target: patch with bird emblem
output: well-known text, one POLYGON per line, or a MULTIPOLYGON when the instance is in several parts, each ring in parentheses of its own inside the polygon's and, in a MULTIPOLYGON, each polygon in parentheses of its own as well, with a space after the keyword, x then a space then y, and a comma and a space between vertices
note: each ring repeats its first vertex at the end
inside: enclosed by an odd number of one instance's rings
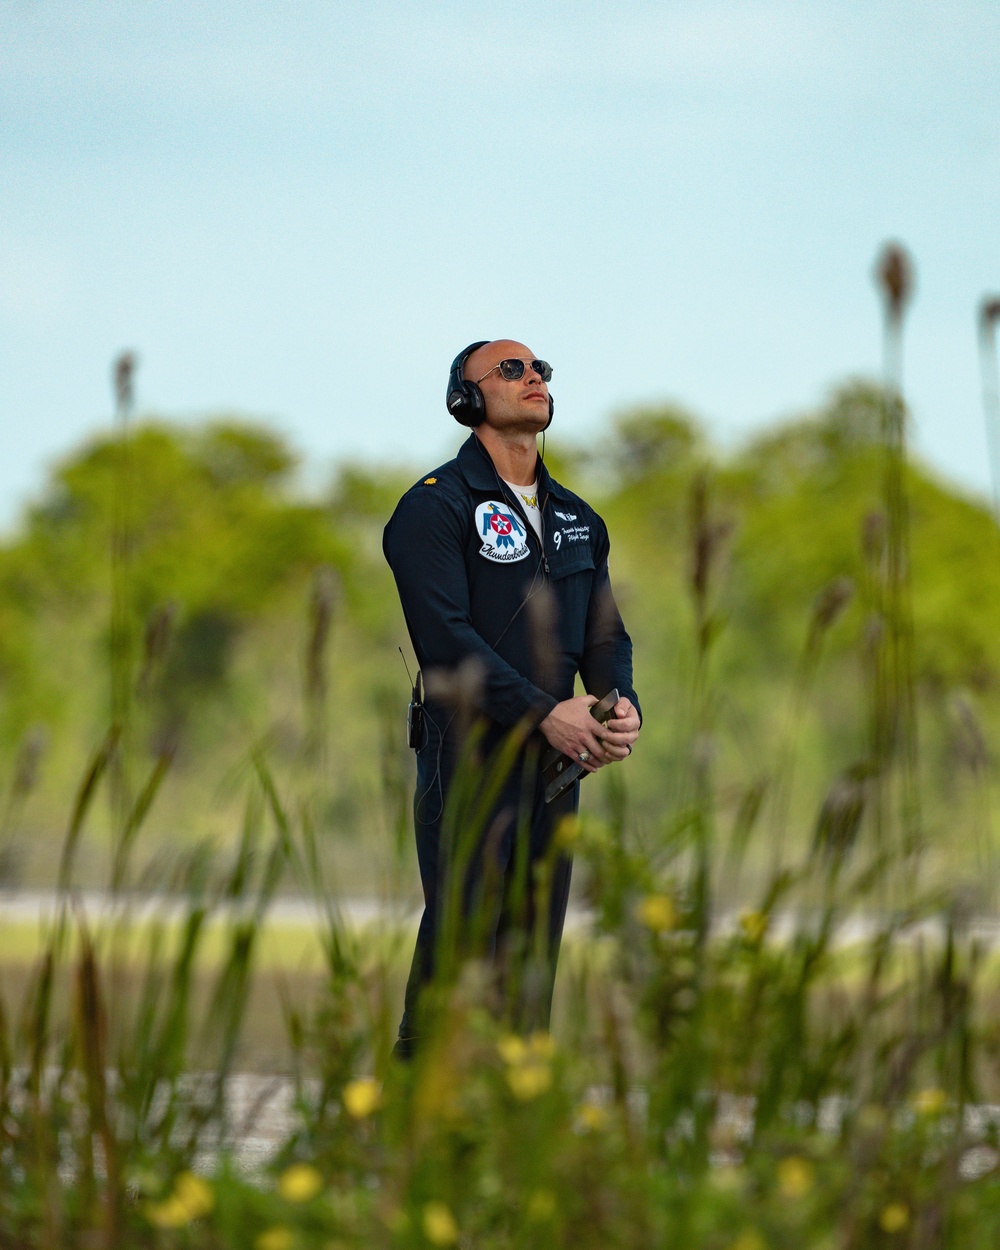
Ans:
POLYGON ((482 540, 480 554, 485 558, 497 563, 511 563, 525 558, 529 553, 526 531, 517 513, 504 504, 488 500, 477 507, 475 515, 477 533, 482 540))

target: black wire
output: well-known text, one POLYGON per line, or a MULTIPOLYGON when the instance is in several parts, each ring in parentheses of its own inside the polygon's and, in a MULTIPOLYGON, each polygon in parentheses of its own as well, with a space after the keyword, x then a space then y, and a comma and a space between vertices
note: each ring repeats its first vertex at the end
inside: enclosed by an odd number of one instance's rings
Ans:
MULTIPOLYGON (((434 725, 435 730, 438 734, 439 740, 436 756, 434 773, 427 786, 421 793, 415 794, 414 805, 414 817, 415 823, 419 818, 417 811, 436 784, 439 796, 439 805, 438 819, 443 814, 444 800, 441 772, 442 757, 445 737, 452 722, 457 714, 458 708, 453 712, 446 723, 443 731, 439 729, 434 719, 427 710, 425 703, 424 708, 425 720, 434 725)), ((420 822, 426 824, 433 824, 433 820, 420 822)))

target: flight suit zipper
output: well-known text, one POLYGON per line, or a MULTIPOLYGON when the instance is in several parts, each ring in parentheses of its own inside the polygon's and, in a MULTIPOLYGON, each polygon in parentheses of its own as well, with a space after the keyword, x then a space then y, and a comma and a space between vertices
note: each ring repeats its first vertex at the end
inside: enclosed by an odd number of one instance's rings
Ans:
POLYGON ((537 534, 521 505, 498 475, 498 481, 502 482, 501 488, 503 494, 523 523, 525 528, 525 532, 529 545, 533 539, 539 543, 543 576, 547 580, 550 575, 548 559, 545 553, 544 538, 546 531, 545 513, 544 509, 548 501, 549 495, 541 496, 538 508, 542 531, 541 535, 537 534))

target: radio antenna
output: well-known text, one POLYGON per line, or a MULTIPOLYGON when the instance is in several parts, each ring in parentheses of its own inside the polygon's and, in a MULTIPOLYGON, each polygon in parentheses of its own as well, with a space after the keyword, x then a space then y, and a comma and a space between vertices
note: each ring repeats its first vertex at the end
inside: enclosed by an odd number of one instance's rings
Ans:
POLYGON ((412 687, 414 685, 402 648, 398 646, 397 648, 401 657, 402 658, 409 682, 412 687))

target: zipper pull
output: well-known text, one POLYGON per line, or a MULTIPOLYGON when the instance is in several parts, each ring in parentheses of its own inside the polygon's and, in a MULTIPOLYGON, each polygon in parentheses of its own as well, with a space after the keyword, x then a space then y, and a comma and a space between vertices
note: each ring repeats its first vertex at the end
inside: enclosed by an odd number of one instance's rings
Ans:
POLYGON ((549 574, 549 566, 547 556, 543 555, 543 567, 545 575, 548 576, 549 574))

